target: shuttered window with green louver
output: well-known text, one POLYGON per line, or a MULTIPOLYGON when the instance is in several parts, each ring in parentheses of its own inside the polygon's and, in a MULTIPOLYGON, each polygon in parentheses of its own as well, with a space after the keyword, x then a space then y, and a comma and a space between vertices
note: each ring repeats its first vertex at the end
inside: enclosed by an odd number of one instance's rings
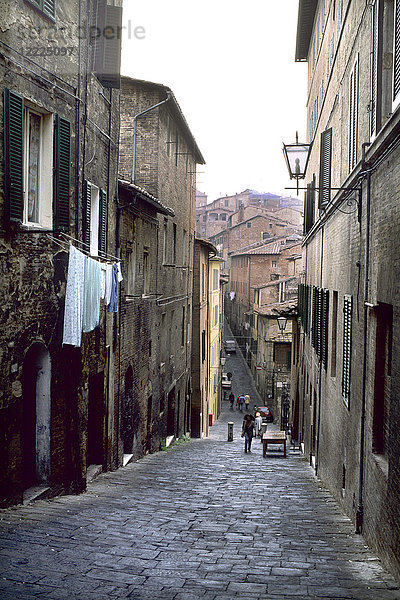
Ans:
POLYGON ((345 404, 349 409, 349 407, 351 380, 351 362, 352 340, 352 298, 349 294, 344 297, 344 306, 343 311, 344 315, 343 326, 343 354, 342 377, 342 397, 345 404))
POLYGON ((394 43, 393 72, 393 97, 394 105, 397 106, 400 102, 400 0, 396 0, 395 13, 394 36, 394 43))
POLYGON ((52 20, 54 21, 56 17, 56 0, 25 0, 30 4, 34 6, 52 20))
POLYGON ((24 101, 22 96, 6 88, 4 91, 4 147, 5 169, 5 193, 7 205, 7 217, 10 222, 22 222, 24 209, 23 177, 24 165, 24 101))
POLYGON ((83 242, 85 245, 85 249, 89 251, 90 245, 90 237, 91 215, 91 183, 85 179, 83 189, 82 212, 83 210, 82 218, 83 242))
POLYGON ((70 206, 70 177, 71 155, 71 123, 59 115, 55 115, 54 140, 54 202, 53 206, 54 210, 54 228, 58 230, 69 230, 70 206))
POLYGON ((358 129, 358 106, 359 102, 358 98, 359 78, 359 60, 357 59, 350 74, 349 87, 349 172, 353 170, 357 163, 358 129))
POLYGON ((321 133, 320 160, 319 187, 319 208, 324 209, 330 201, 331 197, 331 173, 332 151, 332 128, 329 128, 321 133))
POLYGON ((379 0, 375 0, 372 10, 371 52, 371 98, 369 107, 370 117, 370 134, 371 138, 375 137, 381 126, 381 88, 382 66, 382 23, 383 3, 379 0))
POLYGON ((99 238, 98 247, 100 252, 104 253, 106 252, 107 234, 107 214, 108 210, 107 201, 107 192, 101 189, 99 199, 99 238))

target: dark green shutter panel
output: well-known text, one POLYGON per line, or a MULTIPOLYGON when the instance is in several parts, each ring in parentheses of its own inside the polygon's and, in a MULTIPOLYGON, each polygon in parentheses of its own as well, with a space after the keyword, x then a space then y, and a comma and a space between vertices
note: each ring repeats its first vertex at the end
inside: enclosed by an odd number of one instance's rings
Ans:
POLYGON ((23 194, 23 168, 24 160, 23 156, 24 138, 24 102, 23 97, 10 90, 5 87, 4 94, 4 147, 5 169, 5 194, 7 205, 7 216, 9 221, 14 222, 22 222, 23 218, 24 201, 23 194))
POLYGON ((317 320, 318 308, 317 310, 318 296, 317 289, 314 285, 312 292, 312 344, 315 349, 317 345, 317 330, 318 332, 317 320))
POLYGON ((70 217, 70 186, 71 164, 71 122, 56 114, 55 116, 54 155, 54 201, 53 205, 54 211, 54 228, 58 230, 68 230, 70 217))
POLYGON ((343 340, 343 354, 342 377, 342 397, 347 407, 349 406, 351 369, 351 358, 352 336, 352 297, 346 295, 344 298, 344 306, 343 313, 344 311, 343 340))
POLYGON ((379 0, 376 1, 372 8, 372 32, 371 55, 371 90, 370 113, 370 135, 374 136, 376 132, 376 118, 377 96, 378 74, 378 12, 379 0))
POLYGON ((397 0, 396 3, 395 21, 394 46, 394 79, 393 96, 393 100, 396 100, 400 92, 400 0, 397 0))
POLYGON ((330 201, 331 197, 331 193, 330 189, 331 185, 331 169, 332 147, 332 128, 321 132, 320 162, 319 184, 320 188, 319 195, 319 208, 324 209, 330 201))
POLYGON ((99 194, 99 236, 98 245, 99 251, 104 253, 106 252, 107 230, 107 194, 104 190, 100 189, 99 194))
POLYGON ((322 305, 322 321, 321 344, 321 360, 325 369, 327 369, 328 355, 328 331, 329 309, 329 290, 323 290, 322 305))
POLYGON ((82 218, 83 241, 85 245, 85 249, 88 250, 90 249, 90 234, 91 212, 91 184, 86 179, 84 182, 83 196, 82 205, 82 209, 83 213, 82 218))
POLYGON ((56 5, 56 0, 43 0, 43 12, 48 16, 54 20, 55 20, 56 12, 56 8, 55 3, 56 5))

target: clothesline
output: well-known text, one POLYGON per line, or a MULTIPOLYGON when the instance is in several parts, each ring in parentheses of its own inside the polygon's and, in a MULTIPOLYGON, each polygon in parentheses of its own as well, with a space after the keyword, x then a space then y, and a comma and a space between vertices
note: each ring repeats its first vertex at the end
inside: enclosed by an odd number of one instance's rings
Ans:
MULTIPOLYGON (((121 262, 124 260, 120 258, 107 253, 102 251, 98 252, 105 256, 104 257, 100 256, 98 258, 111 262, 115 262, 116 261, 121 262)), ((85 247, 90 249, 90 244, 88 244, 69 235, 61 231, 61 235, 85 247)), ((90 251, 83 249, 83 251, 90 254, 90 251)))
POLYGON ((123 280, 119 261, 111 263, 101 261, 84 253, 69 241, 69 257, 65 301, 63 335, 63 343, 77 347, 81 346, 81 334, 89 332, 96 328, 100 321, 100 303, 102 299, 107 308, 107 312, 112 313, 118 312, 118 291, 119 283, 123 280))

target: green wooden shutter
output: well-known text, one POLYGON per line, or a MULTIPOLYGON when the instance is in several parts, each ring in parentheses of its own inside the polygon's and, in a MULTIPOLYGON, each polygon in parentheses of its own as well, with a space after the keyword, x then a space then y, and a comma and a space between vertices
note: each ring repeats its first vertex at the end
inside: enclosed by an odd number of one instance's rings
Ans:
POLYGON ((54 20, 55 20, 56 12, 56 0, 43 0, 43 12, 48 16, 54 20))
POLYGON ((82 235, 86 250, 90 250, 90 235, 91 213, 91 184, 85 179, 84 184, 82 204, 82 212, 83 210, 82 218, 82 235))
POLYGON ((352 338, 352 297, 347 294, 344 298, 344 306, 343 311, 344 315, 343 336, 343 354, 342 377, 342 397, 347 407, 349 407, 351 372, 351 360, 352 338))
POLYGON ((54 129, 54 199, 53 203, 54 221, 54 228, 58 230, 68 230, 70 225, 70 186, 71 164, 71 122, 56 114, 55 116, 54 129))
POLYGON ((23 192, 23 168, 24 160, 23 156, 24 138, 24 101, 22 96, 6 88, 4 90, 4 148, 5 170, 5 194, 7 205, 6 210, 8 220, 12 222, 22 222, 23 218, 24 201, 23 192))
POLYGON ((321 343, 321 360, 325 369, 327 369, 328 357, 328 330, 329 308, 329 290, 323 290, 322 301, 322 320, 321 343))
POLYGON ((400 93, 400 0, 396 0, 395 19, 394 46, 394 64, 393 87, 393 100, 397 99, 400 93))
POLYGON ((107 194, 105 190, 100 189, 99 194, 99 236, 98 245, 99 251, 104 253, 106 252, 107 232, 107 194))
POLYGON ((319 208, 321 209, 325 208, 330 201, 331 197, 331 193, 330 189, 331 185, 331 168, 332 146, 332 128, 321 132, 320 161, 319 186, 320 186, 319 197, 319 208))

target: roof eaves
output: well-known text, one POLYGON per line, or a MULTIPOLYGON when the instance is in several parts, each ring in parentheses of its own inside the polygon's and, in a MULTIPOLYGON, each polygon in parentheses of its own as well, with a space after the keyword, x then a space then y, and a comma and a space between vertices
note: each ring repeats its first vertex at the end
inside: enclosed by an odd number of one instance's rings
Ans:
POLYGON ((173 104, 174 109, 179 119, 189 141, 191 142, 194 155, 196 156, 196 162, 199 164, 205 164, 205 160, 190 129, 182 110, 178 103, 174 94, 172 90, 166 85, 137 79, 126 76, 122 76, 121 79, 135 83, 157 88, 164 91, 170 93, 173 104))
POLYGON ((144 189, 140 187, 133 183, 123 180, 119 179, 118 183, 120 187, 132 193, 136 194, 145 202, 146 202, 155 208, 157 212, 162 214, 171 216, 175 216, 175 212, 172 208, 168 207, 159 201, 159 200, 144 189))
POLYGON ((297 29, 296 43, 295 60, 297 62, 305 62, 307 61, 316 10, 318 1, 316 0, 299 0, 299 5, 297 29))

